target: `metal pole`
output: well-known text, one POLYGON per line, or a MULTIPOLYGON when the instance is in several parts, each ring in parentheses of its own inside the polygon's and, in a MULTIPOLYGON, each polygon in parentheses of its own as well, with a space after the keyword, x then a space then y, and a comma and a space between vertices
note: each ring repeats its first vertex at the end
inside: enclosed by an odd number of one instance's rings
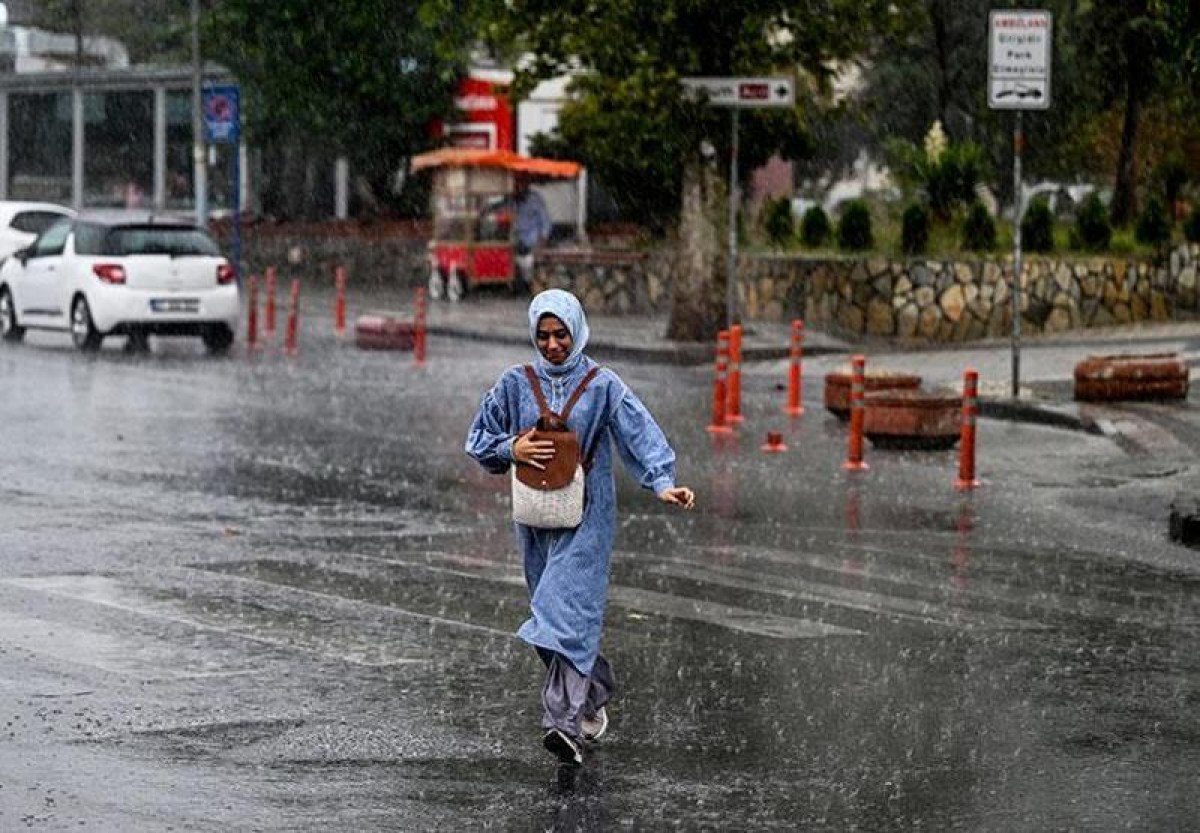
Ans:
POLYGON ((192 63, 192 117, 194 177, 194 190, 196 221, 199 226, 206 227, 208 218, 207 151, 203 132, 202 103, 202 62, 200 46, 200 9, 199 0, 191 0, 191 41, 192 63))
POLYGON ((1014 251, 1012 282, 1010 294, 1012 302, 1012 335, 1011 339, 1012 363, 1012 386, 1011 395, 1013 399, 1019 399, 1021 319, 1021 306, 1020 301, 1022 266, 1021 237, 1021 223, 1023 215, 1023 194, 1021 170, 1021 158, 1023 142, 1022 121, 1023 111, 1017 109, 1014 133, 1014 196, 1013 229, 1014 251))
POLYGON ((235 142, 231 145, 232 155, 232 182, 233 236, 233 264, 235 279, 240 288, 242 280, 241 265, 242 242, 241 227, 241 189, 240 140, 235 142))
POLYGON ((737 171, 738 155, 739 110, 735 107, 731 109, 732 131, 730 166, 728 252, 727 277, 727 297, 726 328, 732 327, 738 320, 737 273, 737 213, 738 179, 737 171))

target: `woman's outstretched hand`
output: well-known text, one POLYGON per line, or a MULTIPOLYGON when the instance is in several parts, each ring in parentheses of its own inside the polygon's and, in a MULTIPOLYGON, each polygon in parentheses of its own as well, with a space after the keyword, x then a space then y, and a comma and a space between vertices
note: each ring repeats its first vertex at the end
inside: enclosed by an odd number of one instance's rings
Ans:
POLYGON ((513 456, 516 461, 530 465, 541 470, 545 469, 545 464, 554 457, 554 443, 549 440, 534 440, 532 433, 528 432, 518 436, 513 446, 513 456))
POLYGON ((664 490, 658 494, 660 500, 665 503, 680 506, 685 509, 692 509, 695 504, 695 494, 690 488, 684 487, 671 487, 664 490))

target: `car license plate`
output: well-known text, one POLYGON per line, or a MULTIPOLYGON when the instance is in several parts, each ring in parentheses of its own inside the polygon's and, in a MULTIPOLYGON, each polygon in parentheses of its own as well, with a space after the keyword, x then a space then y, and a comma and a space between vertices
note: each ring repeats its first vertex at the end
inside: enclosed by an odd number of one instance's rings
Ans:
POLYGON ((150 299, 150 307, 153 312, 160 313, 197 313, 199 310, 199 300, 194 298, 167 298, 163 299, 150 299))

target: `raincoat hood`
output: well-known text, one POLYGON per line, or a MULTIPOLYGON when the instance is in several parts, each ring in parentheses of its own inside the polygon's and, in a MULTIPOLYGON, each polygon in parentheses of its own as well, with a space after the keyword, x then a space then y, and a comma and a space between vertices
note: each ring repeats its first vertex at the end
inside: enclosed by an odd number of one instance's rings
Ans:
POLYGON ((538 321, 545 315, 552 315, 562 321, 570 333, 572 340, 572 349, 566 360, 560 365, 554 365, 544 359, 538 350, 537 366, 540 371, 551 376, 559 376, 569 373, 577 367, 583 359, 583 351, 588 341, 589 331, 584 311, 578 299, 572 293, 559 289, 550 289, 542 292, 532 299, 529 309, 529 323, 531 340, 537 351, 536 333, 538 321))

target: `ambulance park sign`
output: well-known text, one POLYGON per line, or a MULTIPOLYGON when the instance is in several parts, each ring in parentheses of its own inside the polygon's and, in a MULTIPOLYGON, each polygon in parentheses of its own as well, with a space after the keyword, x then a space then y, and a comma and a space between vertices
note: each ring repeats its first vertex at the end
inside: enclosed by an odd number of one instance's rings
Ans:
POLYGON ((993 109, 1026 110, 1043 110, 1050 106, 1052 14, 1043 10, 992 10, 989 17, 988 105, 993 109))

